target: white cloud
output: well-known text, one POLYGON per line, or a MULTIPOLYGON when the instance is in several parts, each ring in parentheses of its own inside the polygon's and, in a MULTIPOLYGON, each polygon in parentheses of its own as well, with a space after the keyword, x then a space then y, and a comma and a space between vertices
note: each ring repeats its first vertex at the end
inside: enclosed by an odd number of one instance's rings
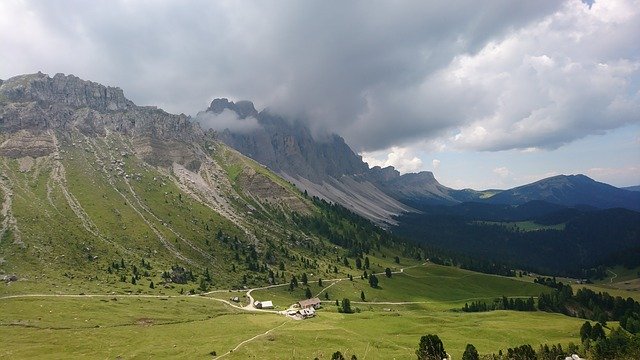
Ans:
POLYGON ((423 169, 423 163, 421 159, 411 154, 408 148, 394 147, 385 151, 381 151, 373 153, 362 152, 361 155, 364 161, 368 163, 371 167, 376 166, 385 167, 392 166, 401 173, 417 172, 423 169))
POLYGON ((434 170, 437 170, 439 168, 441 161, 437 159, 433 159, 432 162, 432 166, 434 170))
POLYGON ((196 115, 195 120, 199 122, 204 129, 213 129, 217 131, 222 131, 226 129, 232 132, 241 133, 241 134, 250 132, 260 127, 260 125, 255 117, 249 117, 241 119, 235 111, 228 109, 224 109, 221 113, 217 114, 210 112, 201 112, 196 115))
POLYGON ((495 150, 537 148, 552 149, 591 134, 600 134, 627 124, 640 122, 640 50, 636 40, 640 31, 640 0, 598 0, 590 7, 578 0, 502 1, 409 2, 399 6, 392 2, 349 1, 341 4, 287 0, 271 3, 256 1, 191 2, 97 1, 92 2, 8 0, 0 2, 0 78, 36 71, 72 73, 86 79, 121 87, 136 103, 162 106, 168 111, 192 114, 205 108, 214 96, 247 99, 285 115, 309 119, 311 126, 337 132, 357 151, 374 151, 418 142, 440 144, 445 149, 495 150))
POLYGON ((500 167, 493 169, 493 172, 503 178, 507 177, 511 175, 511 173, 507 167, 500 167))
POLYGON ((433 76, 427 87, 445 85, 450 92, 483 94, 474 99, 466 99, 458 105, 476 109, 459 126, 459 133, 449 139, 456 147, 484 150, 524 149, 544 147, 552 149, 591 134, 601 134, 605 131, 640 121, 640 49, 633 34, 640 33, 640 1, 598 1, 590 8, 578 0, 567 2, 560 11, 516 32, 500 41, 488 43, 479 53, 460 55, 446 68, 433 76))

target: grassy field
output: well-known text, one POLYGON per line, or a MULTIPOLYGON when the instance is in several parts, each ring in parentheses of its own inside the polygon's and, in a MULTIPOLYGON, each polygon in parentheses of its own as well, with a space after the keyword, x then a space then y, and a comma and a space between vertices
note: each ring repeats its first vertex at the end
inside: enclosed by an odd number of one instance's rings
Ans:
POLYGON ((565 224, 547 225, 543 225, 535 223, 532 221, 506 222, 479 221, 477 222, 482 224, 497 225, 502 225, 514 231, 522 231, 526 232, 530 231, 547 230, 562 230, 565 228, 565 224))
MULTIPOLYGON (((479 313, 465 313, 457 310, 467 301, 482 299, 489 301, 501 296, 536 296, 547 288, 517 279, 480 274, 455 268, 430 264, 406 269, 390 278, 380 275, 380 289, 372 289, 360 278, 335 282, 325 280, 321 289, 316 280, 309 284, 315 294, 328 290, 331 299, 313 320, 296 321, 275 313, 250 312, 235 308, 220 301, 238 295, 243 305, 248 301, 243 292, 220 291, 206 296, 177 296, 129 295, 0 297, 0 358, 123 358, 178 358, 201 359, 213 358, 238 359, 328 359, 337 349, 349 357, 354 354, 360 359, 412 359, 421 335, 437 333, 455 359, 460 357, 467 343, 473 343, 481 353, 489 353, 527 343, 535 347, 542 343, 579 343, 578 331, 583 320, 550 313, 502 311, 479 313), (359 310, 353 314, 338 313, 332 299, 348 297, 359 310), (367 302, 359 302, 360 290, 366 292, 367 302)), ((252 291, 252 295, 257 299, 274 301, 279 310, 302 298, 302 286, 290 292, 284 287, 252 291)))
MULTIPOLYGON (((318 295, 322 300, 326 299, 325 293, 329 292, 329 300, 348 298, 352 301, 360 301, 360 295, 363 290, 366 302, 417 302, 427 304, 432 308, 444 310, 463 307, 464 303, 479 300, 490 302, 494 299, 501 296, 520 297, 537 296, 543 292, 550 292, 550 288, 513 278, 507 278, 468 271, 452 267, 430 264, 407 269, 401 274, 394 274, 390 279, 383 275, 378 275, 379 283, 379 289, 374 289, 369 286, 367 279, 354 278, 354 281, 344 280, 339 281, 332 285, 330 281, 324 281, 321 288, 316 281, 309 282, 309 286, 314 296, 318 295), (321 291, 327 287, 326 291, 321 291)), ((285 307, 303 298, 305 287, 301 286, 293 291, 289 291, 289 286, 263 290, 257 290, 252 293, 254 298, 264 300, 273 300, 276 306, 285 307)))

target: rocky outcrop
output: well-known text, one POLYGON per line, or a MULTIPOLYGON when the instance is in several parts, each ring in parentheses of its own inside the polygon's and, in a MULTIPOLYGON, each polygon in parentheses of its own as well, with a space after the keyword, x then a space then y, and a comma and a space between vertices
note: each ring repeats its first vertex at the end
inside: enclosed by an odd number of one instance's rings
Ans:
POLYGON ((52 130, 64 136, 74 131, 78 131, 87 136, 103 136, 110 132, 120 133, 135 139, 142 146, 139 150, 151 163, 169 166, 168 161, 177 160, 191 168, 197 167, 194 157, 185 150, 189 144, 203 141, 208 135, 185 115, 174 115, 157 108, 137 106, 125 97, 121 89, 105 86, 92 82, 82 80, 72 75, 56 74, 53 78, 39 72, 36 74, 16 76, 3 82, 0 86, 0 132, 6 137, 0 148, 0 155, 13 157, 28 156, 44 156, 53 153, 52 141, 47 132, 52 130))
POLYGON ((248 133, 234 133, 227 130, 221 132, 218 137, 224 142, 276 172, 298 175, 317 183, 321 182, 331 177, 338 178, 346 174, 356 174, 363 173, 368 170, 368 166, 362 162, 361 157, 354 153, 341 137, 334 134, 323 134, 314 136, 309 128, 300 121, 290 121, 280 116, 275 115, 266 110, 257 113, 250 101, 230 102, 226 99, 214 99, 207 111, 218 114, 227 109, 235 111, 240 119, 249 116, 256 117, 260 127, 248 133))
POLYGON ((435 178, 432 172, 424 171, 417 173, 408 173, 402 175, 392 167, 381 169, 375 166, 367 175, 368 178, 373 180, 379 187, 392 196, 397 199, 412 203, 419 202, 427 202, 431 204, 454 204, 459 202, 455 197, 455 191, 439 183, 435 178))
POLYGON ((340 136, 333 134, 315 134, 302 122, 289 120, 265 110, 258 113, 251 102, 241 101, 236 103, 223 99, 214 99, 207 111, 218 114, 227 109, 235 111, 240 119, 250 116, 257 118, 260 127, 248 133, 236 133, 226 130, 219 133, 219 139, 242 153, 281 175, 301 189, 313 196, 317 196, 340 204, 380 224, 394 224, 394 216, 412 209, 382 191, 373 179, 368 176, 369 170, 368 165, 364 163, 359 155, 355 154, 340 136))
POLYGON ((18 132, 0 144, 0 156, 3 156, 13 158, 20 158, 28 156, 35 158, 48 155, 54 152, 55 148, 54 142, 50 134, 42 132, 34 133, 24 130, 18 132))
POLYGON ((220 114, 226 109, 233 111, 237 114, 240 119, 244 119, 248 117, 257 117, 258 113, 251 101, 239 101, 235 103, 230 101, 225 98, 217 98, 212 101, 209 107, 206 111, 210 112, 214 114, 220 114))
POLYGON ((134 106, 132 102, 124 97, 123 91, 119 88, 108 87, 92 82, 83 80, 73 75, 56 74, 53 78, 40 72, 36 74, 22 75, 11 78, 3 82, 0 91, 0 95, 12 102, 29 102, 34 101, 68 105, 74 107, 86 107, 101 111, 122 111, 134 106))

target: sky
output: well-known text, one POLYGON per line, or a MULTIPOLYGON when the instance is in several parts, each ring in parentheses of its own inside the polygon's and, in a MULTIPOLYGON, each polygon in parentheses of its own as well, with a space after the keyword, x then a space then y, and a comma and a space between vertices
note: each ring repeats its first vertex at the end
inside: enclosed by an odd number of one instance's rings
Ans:
MULTIPOLYGON (((155 105, 173 113, 198 114, 216 97, 253 101, 257 107, 307 122, 315 132, 336 132, 371 165, 394 166, 402 172, 431 171, 442 184, 456 188, 508 188, 558 174, 582 174, 618 186, 640 185, 640 0, 603 0, 471 1, 288 1, 164 1, 160 0, 56 1, 4 0, 0 2, 0 79, 40 71, 50 74, 64 73, 124 89, 125 95, 139 105, 155 105)), ((232 125, 232 116, 223 123, 232 125)))

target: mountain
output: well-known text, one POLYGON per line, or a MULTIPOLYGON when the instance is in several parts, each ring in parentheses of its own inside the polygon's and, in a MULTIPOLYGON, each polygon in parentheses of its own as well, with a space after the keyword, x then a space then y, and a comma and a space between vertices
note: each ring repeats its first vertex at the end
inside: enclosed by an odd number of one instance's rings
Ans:
MULTIPOLYGON (((98 286, 120 291, 149 289, 149 282, 171 287, 180 283, 193 289, 222 284, 236 287, 272 283, 308 269, 343 268, 342 256, 360 254, 374 246, 394 247, 397 243, 390 235, 366 221, 304 195, 287 181, 218 140, 215 132, 202 129, 187 116, 170 114, 154 107, 137 106, 125 97, 122 90, 61 74, 53 76, 39 73, 19 76, 3 81, 0 86, 0 273, 20 280, 13 288, 20 292, 21 286, 43 286, 52 290, 62 282, 82 289, 98 286)), ((251 116, 251 107, 241 102, 235 110, 251 116)))
POLYGON ((486 199, 487 202, 497 204, 521 204, 535 200, 539 200, 569 206, 585 205, 603 209, 620 207, 640 211, 640 193, 617 188, 607 184, 596 181, 584 175, 560 175, 537 181, 533 183, 500 192, 486 199))
POLYGON ((635 186, 623 187, 622 189, 630 191, 633 191, 640 192, 640 185, 635 186))
POLYGON ((221 141, 279 174, 309 194, 338 203, 380 224, 394 223, 393 216, 412 210, 380 189, 374 180, 367 176, 369 169, 367 164, 362 161, 361 157, 355 154, 342 138, 334 134, 314 137, 310 129, 300 121, 292 121, 271 113, 267 110, 257 112, 251 102, 243 101, 236 103, 223 99, 214 99, 206 112, 215 115, 220 114, 226 109, 236 112, 241 120, 249 116, 255 117, 260 127, 249 132, 233 132, 226 130, 220 132, 219 137, 221 141))

